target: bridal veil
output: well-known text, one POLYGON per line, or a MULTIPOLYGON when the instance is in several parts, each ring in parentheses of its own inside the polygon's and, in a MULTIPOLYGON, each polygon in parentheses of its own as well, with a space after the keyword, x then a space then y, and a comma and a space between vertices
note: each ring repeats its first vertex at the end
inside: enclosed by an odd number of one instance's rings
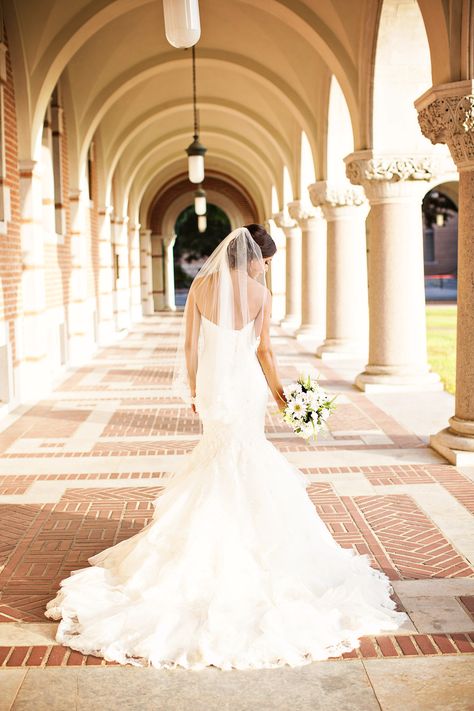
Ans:
POLYGON ((260 247, 246 227, 239 227, 228 234, 219 244, 203 264, 191 284, 179 328, 176 351, 172 365, 171 394, 182 399, 187 404, 191 404, 195 388, 195 377, 202 340, 201 318, 205 318, 219 328, 220 338, 216 340, 214 378, 222 379, 229 364, 229 350, 232 346, 232 333, 243 329, 253 323, 254 336, 258 339, 262 328, 265 302, 269 295, 265 282, 265 264, 260 247))

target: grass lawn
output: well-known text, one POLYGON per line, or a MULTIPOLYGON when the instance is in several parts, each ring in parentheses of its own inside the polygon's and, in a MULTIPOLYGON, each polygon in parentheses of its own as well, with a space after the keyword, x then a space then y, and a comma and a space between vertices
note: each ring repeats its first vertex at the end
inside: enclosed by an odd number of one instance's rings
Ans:
POLYGON ((426 308, 428 360, 432 370, 439 374, 447 391, 453 394, 455 393, 455 369, 457 305, 429 304, 426 308))

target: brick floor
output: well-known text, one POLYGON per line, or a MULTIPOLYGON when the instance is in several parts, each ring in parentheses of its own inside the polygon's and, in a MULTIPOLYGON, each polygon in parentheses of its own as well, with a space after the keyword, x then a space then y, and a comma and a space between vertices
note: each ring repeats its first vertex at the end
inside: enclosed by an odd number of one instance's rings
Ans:
MULTIPOLYGON (((179 316, 165 313, 141 323, 118 345, 101 349, 91 363, 68 374, 50 397, 36 404, 0 433, 0 623, 20 623, 25 630, 32 623, 45 622, 44 605, 56 592, 59 581, 73 570, 87 565, 87 557, 139 531, 151 517, 154 499, 164 490, 169 469, 154 458, 183 456, 194 448, 202 430, 199 419, 169 395, 170 369, 179 316), (48 484, 46 499, 36 498, 35 487, 48 484), (96 463, 93 472, 81 461, 83 456, 96 463), (80 428, 88 422, 85 436, 80 428)), ((324 439, 308 443, 292 435, 269 399, 265 428, 273 444, 284 453, 308 456, 314 464, 299 467, 309 477, 308 494, 332 535, 341 545, 369 555, 373 566, 385 572, 392 581, 468 581, 474 578, 474 570, 459 541, 443 531, 410 494, 410 486, 433 485, 445 490, 467 515, 474 512, 474 482, 455 468, 434 458, 431 463, 399 463, 390 457, 401 450, 427 450, 424 442, 367 399, 363 392, 348 389, 335 366, 309 357, 292 338, 281 337, 276 348, 278 358, 285 362, 280 372, 285 379, 295 379, 308 361, 320 371, 321 385, 334 393, 341 391, 341 400, 324 439), (340 453, 353 452, 351 465, 315 466, 319 453, 340 453), (358 465, 358 452, 384 452, 384 465, 358 465), (366 444, 362 438, 369 432, 389 439, 380 443, 366 444), (355 486, 354 492, 343 493, 344 486, 355 486)), ((474 591, 453 594, 466 619, 466 629, 433 634, 420 632, 361 638, 359 647, 336 660, 473 654, 474 650, 474 591)), ((66 667, 76 665, 110 665, 100 658, 82 655, 56 644, 3 644, 0 648, 0 667, 66 667)), ((403 610, 403 601, 395 594, 398 608, 403 610)))

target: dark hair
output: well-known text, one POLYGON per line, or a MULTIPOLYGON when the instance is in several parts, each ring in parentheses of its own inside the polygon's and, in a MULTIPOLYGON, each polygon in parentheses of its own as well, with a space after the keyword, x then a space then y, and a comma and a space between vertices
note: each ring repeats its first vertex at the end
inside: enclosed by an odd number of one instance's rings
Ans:
POLYGON ((277 251, 277 247, 273 239, 263 226, 255 223, 244 225, 244 226, 250 233, 253 239, 260 247, 263 259, 273 256, 277 251))

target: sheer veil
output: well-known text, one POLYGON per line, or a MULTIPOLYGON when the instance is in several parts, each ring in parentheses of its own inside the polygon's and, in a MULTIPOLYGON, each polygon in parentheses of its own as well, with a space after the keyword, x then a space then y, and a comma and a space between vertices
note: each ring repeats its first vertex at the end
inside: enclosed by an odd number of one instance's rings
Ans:
POLYGON ((171 394, 190 405, 195 391, 199 352, 203 344, 202 318, 212 322, 216 335, 213 343, 215 350, 215 379, 225 382, 226 370, 232 367, 232 348, 235 352, 235 334, 249 329, 258 341, 262 328, 265 302, 269 293, 265 281, 265 266, 260 247, 246 227, 239 227, 228 234, 205 261, 191 284, 178 332, 177 346, 172 367, 171 394))

